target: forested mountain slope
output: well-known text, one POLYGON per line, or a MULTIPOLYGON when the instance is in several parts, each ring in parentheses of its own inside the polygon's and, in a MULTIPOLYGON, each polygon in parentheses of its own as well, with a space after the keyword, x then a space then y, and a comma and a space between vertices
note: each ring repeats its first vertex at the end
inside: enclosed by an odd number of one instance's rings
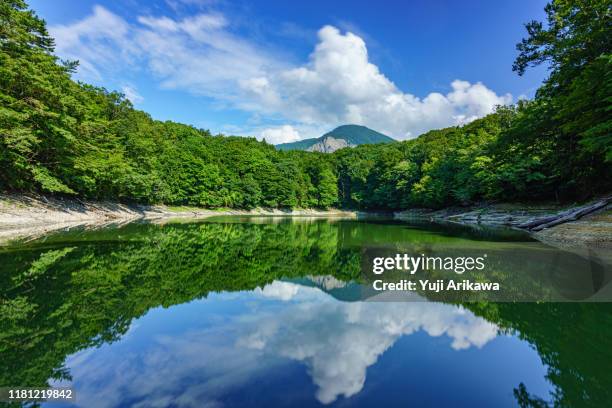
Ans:
POLYGON ((343 125, 338 127, 318 138, 312 138, 290 143, 286 143, 275 145, 280 150, 301 150, 327 153, 331 153, 344 147, 353 147, 365 144, 374 144, 395 142, 395 139, 363 126, 355 125, 343 125))
POLYGON ((520 75, 531 65, 550 63, 550 75, 532 101, 522 101, 464 126, 431 131, 411 141, 361 146, 329 154, 280 150, 251 138, 213 136, 208 131, 181 124, 153 120, 148 114, 134 109, 124 95, 71 80, 76 63, 59 61, 53 54, 54 44, 41 20, 20 0, 0 1, 0 189, 7 191, 31 191, 88 198, 150 203, 187 204, 208 207, 325 207, 336 206, 366 209, 402 209, 414 206, 438 207, 484 200, 579 200, 612 190, 612 64, 611 47, 612 29, 609 1, 556 0, 546 6, 548 23, 528 22, 528 37, 520 43, 514 68, 520 75))

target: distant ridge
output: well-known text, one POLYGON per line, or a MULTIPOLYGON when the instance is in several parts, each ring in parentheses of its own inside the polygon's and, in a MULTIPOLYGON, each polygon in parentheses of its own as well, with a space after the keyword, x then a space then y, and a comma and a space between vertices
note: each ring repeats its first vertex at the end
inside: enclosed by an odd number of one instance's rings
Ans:
POLYGON ((318 138, 312 138, 290 143, 286 143, 275 145, 280 150, 296 150, 315 151, 327 153, 346 147, 353 147, 364 144, 390 143, 396 140, 381 133, 364 126, 356 125, 342 125, 318 138))

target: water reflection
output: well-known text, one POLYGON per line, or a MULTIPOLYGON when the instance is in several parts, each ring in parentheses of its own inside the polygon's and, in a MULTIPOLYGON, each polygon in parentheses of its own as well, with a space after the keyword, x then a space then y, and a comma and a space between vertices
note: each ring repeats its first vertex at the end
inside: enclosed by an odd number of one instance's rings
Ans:
POLYGON ((246 325, 247 334, 238 339, 237 345, 303 362, 308 368, 314 382, 318 388, 316 396, 319 401, 325 404, 335 401, 340 394, 348 398, 362 390, 366 377, 366 370, 400 337, 421 330, 434 337, 445 335, 451 339, 450 347, 457 350, 473 347, 481 347, 496 336, 497 327, 483 319, 477 317, 461 308, 448 305, 432 303, 403 304, 399 303, 381 303, 371 304, 364 302, 344 303, 331 300, 316 289, 299 289, 298 285, 284 282, 275 282, 263 288, 262 294, 284 300, 294 299, 298 301, 277 313, 260 313, 246 325))
MULTIPOLYGON (((402 338, 401 352, 405 354, 401 371, 403 375, 417 374, 426 369, 418 359, 412 358, 429 338, 439 338, 437 352, 480 349, 499 336, 497 326, 459 306, 423 302, 399 303, 341 302, 317 289, 279 280, 254 291, 216 295, 205 301, 198 301, 164 310, 157 309, 135 322, 119 343, 79 353, 68 359, 67 366, 72 374, 81 406, 191 407, 233 405, 244 392, 264 381, 278 395, 285 393, 287 405, 294 405, 341 402, 360 393, 364 388, 370 367, 380 365, 382 369, 391 365, 389 361, 379 362, 384 354, 402 338), (309 378, 293 373, 304 369, 309 378)), ((496 390, 496 400, 503 405, 512 405, 511 389, 526 379, 530 389, 546 394, 549 388, 544 379, 545 370, 535 352, 530 351, 526 359, 535 371, 527 375, 521 364, 498 357, 498 364, 510 367, 511 379, 496 390)), ((271 402, 264 394, 237 405, 258 405, 271 402)), ((525 349, 519 342, 499 346, 514 354, 525 349)), ((447 352, 448 364, 460 364, 465 360, 447 352)), ((477 384, 466 384, 465 390, 455 397, 465 397, 477 384)), ((471 363, 482 370, 488 365, 477 359, 471 363)), ((399 402, 381 395, 382 401, 399 402)), ((464 383, 463 379, 455 378, 453 382, 464 383)), ((378 383, 385 378, 374 378, 378 383)))
MULTIPOLYGON (((158 225, 134 224, 95 231, 75 230, 0 248, 0 386, 70 384, 77 388, 78 406, 202 406, 206 403, 229 406, 401 405, 407 401, 419 405, 515 406, 519 401, 526 406, 539 406, 543 399, 560 406, 607 406, 612 398, 612 376, 608 368, 612 357, 612 304, 527 304, 472 302, 459 306, 447 303, 412 302, 408 303, 361 302, 362 263, 372 252, 431 251, 483 251, 497 255, 487 273, 517 289, 552 271, 562 280, 594 261, 608 270, 610 265, 565 253, 535 242, 524 242, 520 236, 383 222, 341 221, 255 223, 245 220, 158 225), (560 259, 555 267, 525 260, 560 259)), ((586 283, 598 287, 607 282, 595 274, 586 283)))

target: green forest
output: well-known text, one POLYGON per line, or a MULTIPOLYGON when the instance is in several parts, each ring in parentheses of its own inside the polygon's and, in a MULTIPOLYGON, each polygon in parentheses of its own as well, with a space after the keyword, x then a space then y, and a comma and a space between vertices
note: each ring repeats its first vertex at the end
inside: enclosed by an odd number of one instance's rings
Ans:
POLYGON ((557 201, 583 200, 612 190, 612 28, 610 0, 554 0, 546 6, 547 21, 526 23, 527 36, 517 46, 518 53, 513 68, 519 76, 532 66, 546 63, 550 73, 532 100, 498 108, 496 112, 462 127, 433 130, 413 140, 389 144, 367 145, 328 154, 294 151, 278 151, 274 146, 250 138, 218 135, 183 124, 153 120, 149 114, 135 109, 123 94, 72 80, 78 61, 63 61, 54 55, 54 41, 47 32, 45 23, 21 0, 0 1, 0 191, 29 192, 137 203, 159 203, 208 207, 340 208, 394 210, 416 207, 438 208, 484 201, 557 201))

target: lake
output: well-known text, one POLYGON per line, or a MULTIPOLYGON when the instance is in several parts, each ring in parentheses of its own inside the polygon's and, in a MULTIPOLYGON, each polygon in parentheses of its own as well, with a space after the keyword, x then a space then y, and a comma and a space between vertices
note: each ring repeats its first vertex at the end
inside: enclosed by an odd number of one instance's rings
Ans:
MULTIPOLYGON (((94 229, 78 228, 0 247, 0 386, 70 386, 76 391, 76 407, 95 407, 394 406, 539 407, 547 405, 608 407, 612 398, 612 303, 605 302, 612 266, 596 256, 579 255, 552 248, 514 230, 373 219, 360 220, 218 217, 200 221, 138 223, 94 229), (504 289, 493 300, 474 293, 441 294, 417 291, 404 298, 391 298, 372 290, 371 259, 397 253, 487 255, 486 275, 470 276, 474 279, 496 279, 504 289)), ((64 407, 70 405, 49 402, 42 405, 64 407)))

